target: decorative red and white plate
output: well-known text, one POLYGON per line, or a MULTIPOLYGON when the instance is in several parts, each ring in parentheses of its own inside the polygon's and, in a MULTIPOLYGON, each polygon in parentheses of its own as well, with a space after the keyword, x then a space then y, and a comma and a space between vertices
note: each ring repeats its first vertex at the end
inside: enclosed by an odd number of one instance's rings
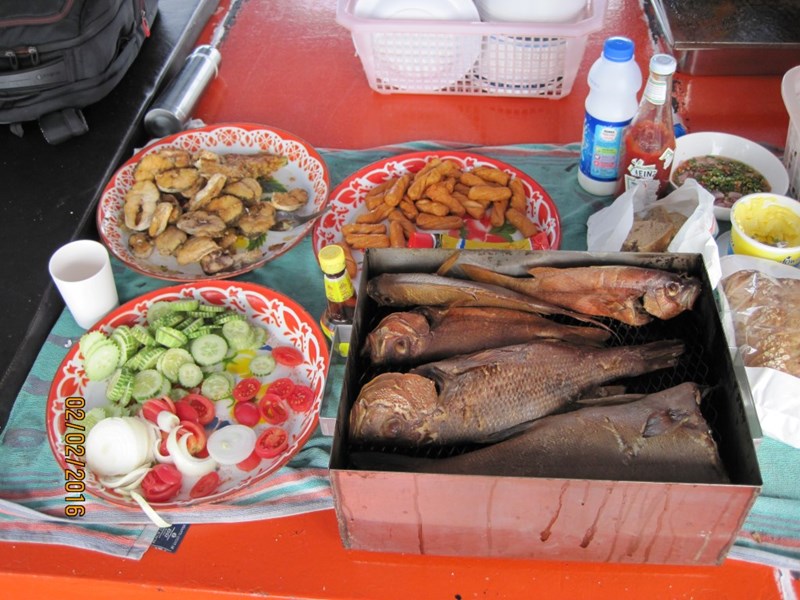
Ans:
MULTIPOLYGON (((521 181, 527 197, 527 215, 544 235, 539 235, 532 242, 534 249, 558 249, 561 241, 560 217, 556 205, 546 191, 530 176, 509 164, 481 155, 456 151, 421 151, 389 157, 366 166, 349 176, 332 192, 329 203, 330 209, 314 226, 312 241, 315 253, 326 245, 341 241, 343 225, 354 222, 358 215, 368 212, 364 202, 367 191, 389 179, 418 171, 433 158, 455 161, 467 171, 479 166, 497 167, 521 181)), ((522 238, 522 234, 508 226, 500 229, 492 228, 487 217, 480 220, 465 218, 465 230, 437 232, 457 238, 503 245, 522 238)), ((354 249, 353 253, 360 268, 363 257, 363 252, 354 249)))
MULTIPOLYGON (((304 410, 287 409, 288 419, 279 425, 288 435, 288 446, 274 458, 263 458, 248 472, 236 466, 217 466, 221 483, 213 494, 193 499, 189 493, 196 480, 185 476, 180 493, 170 502, 153 505, 160 509, 220 501, 246 492, 248 487, 263 480, 287 463, 300 450, 316 428, 330 361, 327 343, 316 321, 296 301, 262 286, 241 282, 207 281, 158 289, 128 302, 108 315, 91 329, 109 334, 119 325, 145 324, 147 309, 156 302, 195 299, 205 304, 220 306, 242 314, 250 324, 264 329, 268 335, 260 348, 232 353, 216 369, 225 371, 236 381, 253 376, 247 367, 255 356, 268 353, 278 347, 292 346, 302 354, 302 362, 290 367, 278 363, 273 373, 258 378, 262 385, 258 393, 263 395, 270 383, 287 377, 297 384, 309 387, 313 392, 313 404, 304 410)), ((139 506, 131 497, 103 485, 95 474, 85 467, 83 452, 85 436, 79 429, 66 429, 66 423, 77 422, 83 413, 95 407, 110 404, 106 397, 107 381, 88 381, 78 344, 74 344, 60 365, 50 389, 46 406, 46 423, 49 441, 55 458, 64 469, 83 473, 73 488, 82 482, 87 492, 116 504, 131 507, 139 506)), ((206 434, 237 421, 233 416, 234 399, 226 398, 215 402, 216 416, 205 428, 206 434)), ((262 418, 253 428, 257 434, 272 426, 262 418)))
POLYGON ((128 246, 128 240, 132 232, 125 226, 123 211, 125 196, 134 183, 134 170, 142 157, 166 148, 178 148, 194 153, 201 150, 208 150, 220 154, 249 154, 264 152, 286 156, 289 163, 273 174, 272 178, 287 188, 303 188, 308 192, 309 202, 299 212, 309 214, 324 207, 328 199, 330 185, 328 168, 319 154, 310 144, 290 133, 260 124, 230 124, 212 125, 182 132, 161 139, 139 151, 116 172, 104 190, 99 203, 96 217, 98 231, 103 242, 116 257, 132 269, 142 274, 165 280, 187 282, 199 280, 231 278, 261 266, 293 248, 313 228, 310 222, 284 232, 270 231, 254 242, 261 252, 260 258, 241 267, 211 275, 206 274, 198 263, 179 265, 174 256, 163 256, 156 250, 148 258, 139 258, 133 255, 128 246))

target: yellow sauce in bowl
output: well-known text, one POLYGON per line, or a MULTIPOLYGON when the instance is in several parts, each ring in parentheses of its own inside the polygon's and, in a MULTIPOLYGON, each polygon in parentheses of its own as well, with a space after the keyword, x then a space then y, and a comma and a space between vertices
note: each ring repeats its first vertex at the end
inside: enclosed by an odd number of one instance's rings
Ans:
POLYGON ((778 248, 788 248, 800 246, 800 216, 789 208, 774 203, 767 198, 754 198, 747 202, 737 207, 735 218, 738 225, 744 234, 761 243, 778 248))

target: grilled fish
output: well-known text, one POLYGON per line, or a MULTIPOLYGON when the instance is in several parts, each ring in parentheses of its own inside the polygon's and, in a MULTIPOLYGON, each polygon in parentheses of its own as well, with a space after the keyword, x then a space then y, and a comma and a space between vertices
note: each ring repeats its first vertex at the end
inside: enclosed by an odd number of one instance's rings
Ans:
POLYGON ((539 301, 529 296, 499 286, 450 278, 428 273, 385 273, 370 279, 367 285, 367 292, 379 305, 397 307, 420 306, 473 306, 507 308, 532 313, 553 315, 558 314, 565 315, 584 321, 592 321, 584 315, 578 314, 547 302, 539 301))
POLYGON ((666 390, 645 396, 632 403, 607 407, 589 407, 540 419, 519 435, 496 444, 450 458, 432 459, 374 453, 354 453, 350 459, 360 468, 477 475, 566 478, 697 483, 725 483, 729 481, 708 425, 699 409, 701 391, 695 383, 683 383, 666 390))
POLYGON ((701 291, 700 281, 693 277, 684 277, 664 270, 640 267, 611 265, 567 268, 547 267, 535 267, 528 270, 531 277, 510 277, 476 265, 459 264, 461 271, 472 280, 506 288, 545 302, 587 315, 610 317, 630 325, 638 326, 650 322, 653 318, 668 319, 692 308, 701 291))
POLYGON ((555 340, 539 340, 527 343, 486 350, 420 366, 407 373, 389 372, 378 375, 363 386, 350 413, 350 433, 352 441, 412 446, 431 444, 449 445, 490 440, 518 425, 564 409, 587 391, 610 381, 674 366, 685 348, 679 341, 662 341, 636 346, 597 348, 555 340))
POLYGON ((412 311, 394 312, 382 319, 366 338, 365 350, 374 365, 407 365, 438 360, 460 354, 465 354, 485 349, 524 342, 539 338, 550 338, 599 346, 609 338, 610 332, 598 328, 564 325, 537 315, 509 309, 486 307, 461 307, 445 308, 421 307, 412 311))

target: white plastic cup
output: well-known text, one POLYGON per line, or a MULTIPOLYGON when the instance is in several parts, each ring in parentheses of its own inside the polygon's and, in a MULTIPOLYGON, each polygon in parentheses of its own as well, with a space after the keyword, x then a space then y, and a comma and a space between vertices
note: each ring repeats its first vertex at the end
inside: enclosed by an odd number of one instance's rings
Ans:
POLYGON ((120 304, 107 249, 100 243, 90 240, 78 240, 67 244, 58 249, 51 257, 49 263, 49 272, 71 314, 80 327, 87 330, 120 304))

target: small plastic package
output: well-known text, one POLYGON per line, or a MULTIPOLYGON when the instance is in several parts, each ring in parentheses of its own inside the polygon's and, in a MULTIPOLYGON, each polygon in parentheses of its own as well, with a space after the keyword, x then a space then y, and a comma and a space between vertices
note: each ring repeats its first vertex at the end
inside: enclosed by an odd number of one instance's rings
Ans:
POLYGON ((587 250, 591 252, 616 252, 621 250, 634 224, 635 216, 647 214, 658 207, 669 213, 680 213, 685 219, 668 244, 665 252, 676 253, 698 253, 702 255, 711 284, 715 289, 720 278, 720 259, 714 236, 718 229, 713 209, 714 197, 693 179, 688 179, 683 185, 662 199, 657 199, 654 193, 643 186, 638 186, 622 194, 610 205, 591 215, 588 220, 587 241, 587 250))
POLYGON ((795 317, 800 306, 800 269, 764 259, 740 255, 728 255, 721 259, 721 284, 718 298, 723 329, 734 361, 743 362, 751 394, 764 435, 800 449, 800 325, 795 317))

